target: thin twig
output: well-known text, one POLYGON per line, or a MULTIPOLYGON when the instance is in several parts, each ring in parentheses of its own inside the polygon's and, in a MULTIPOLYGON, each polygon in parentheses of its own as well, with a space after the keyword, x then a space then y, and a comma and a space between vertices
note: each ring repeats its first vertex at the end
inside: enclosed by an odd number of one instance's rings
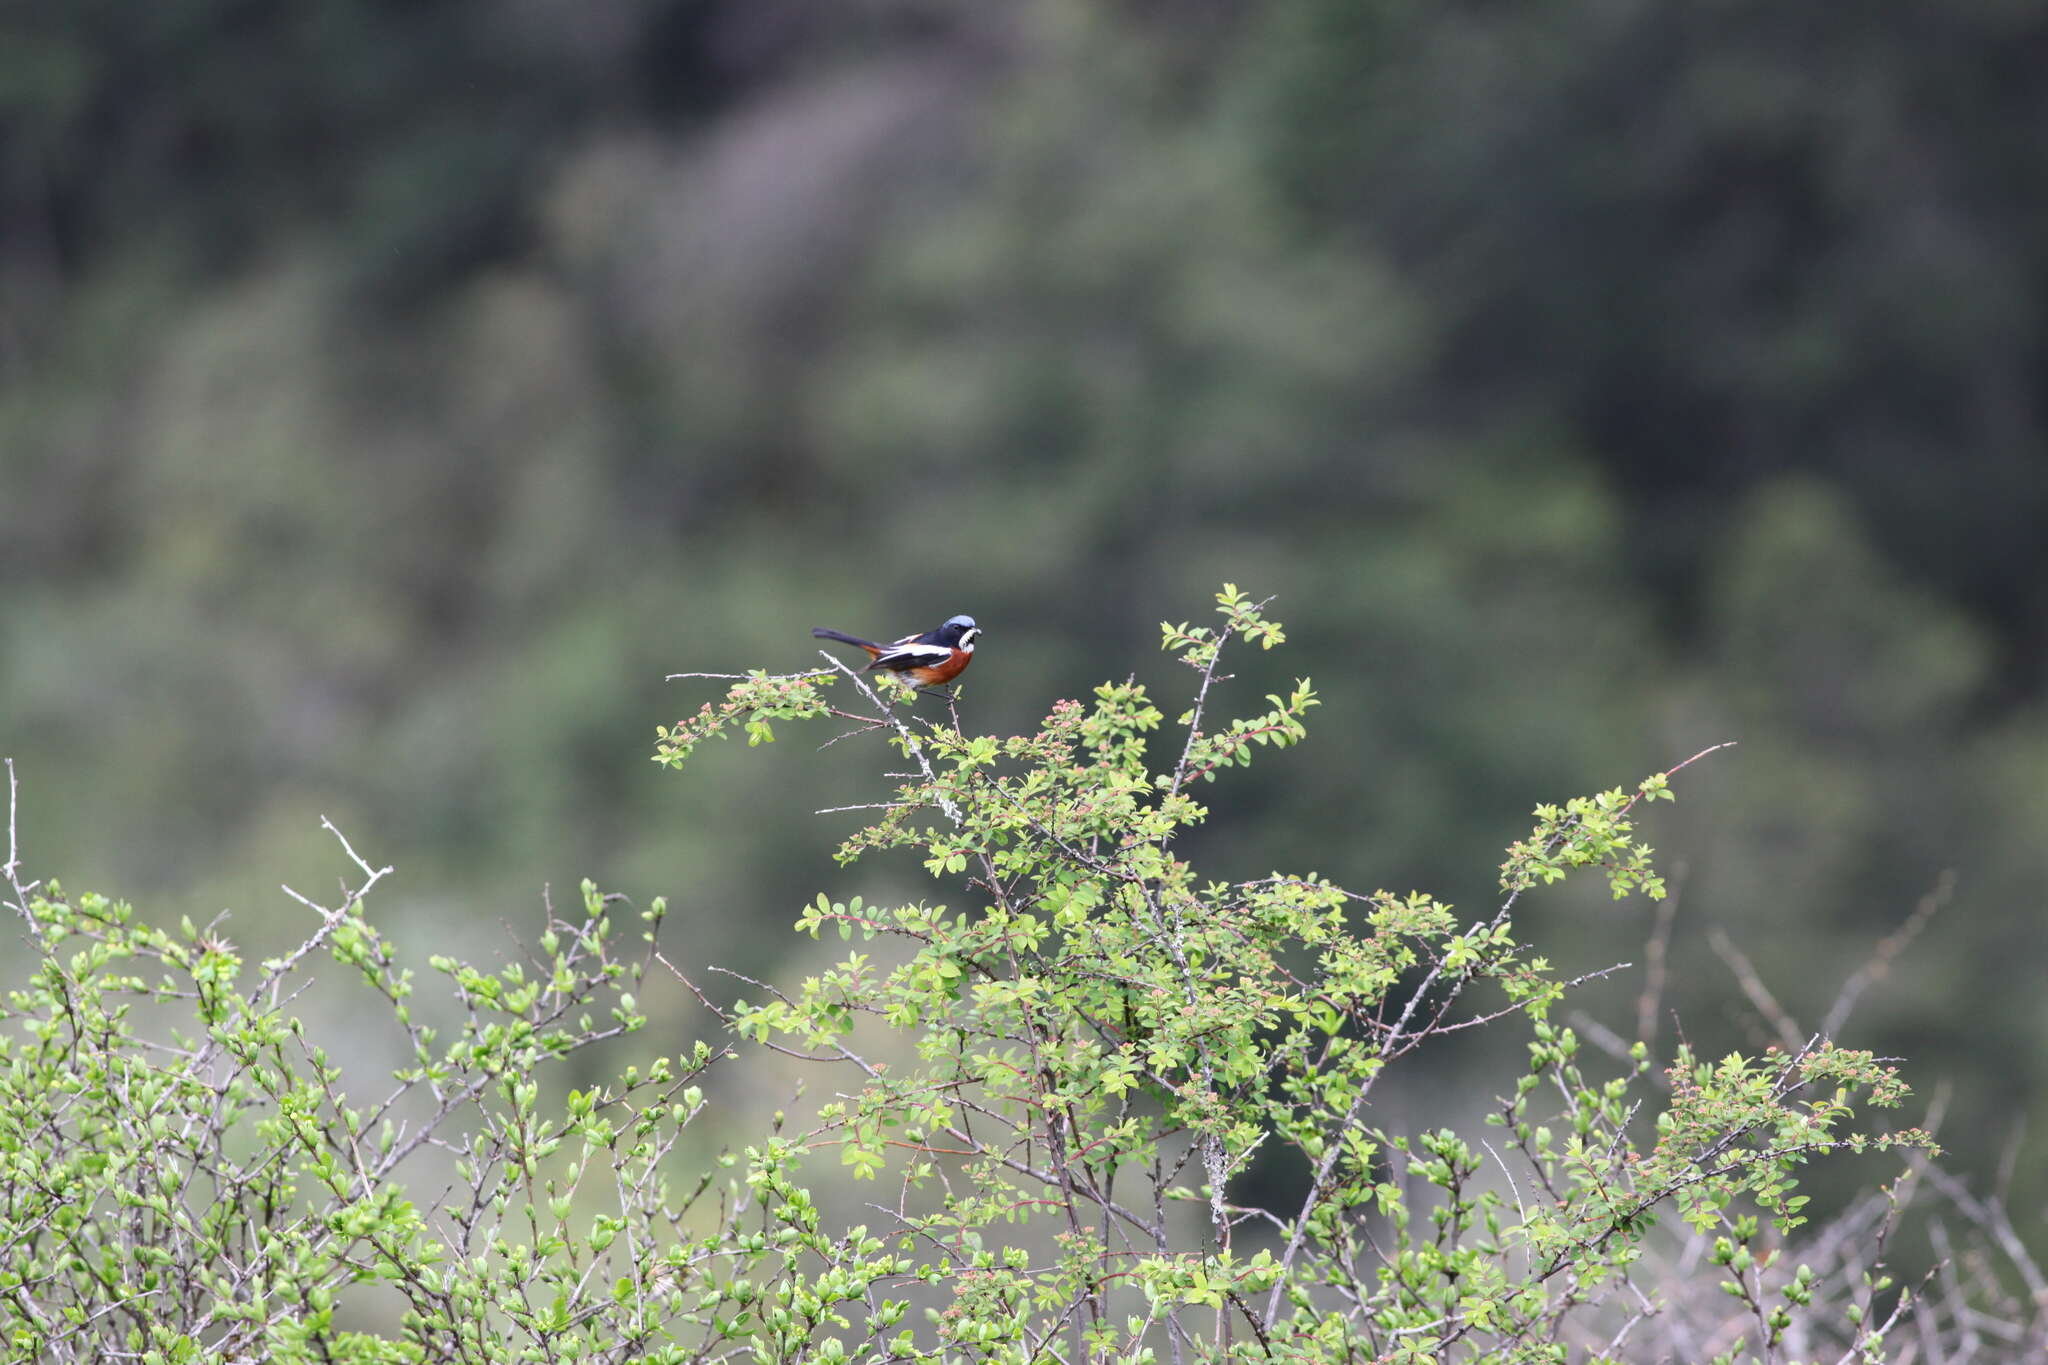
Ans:
POLYGON ((761 675, 773 680, 799 680, 827 676, 831 670, 821 669, 790 674, 770 675, 717 673, 705 672, 687 672, 665 675, 665 680, 702 679, 736 681, 750 681, 761 675))
POLYGON ((14 897, 13 906, 26 922, 30 919, 29 897, 40 881, 33 880, 25 884, 20 880, 20 861, 17 831, 18 790, 14 759, 8 756, 5 760, 8 775, 9 796, 8 809, 8 860, 0 871, 14 897))
POLYGON ((19 866, 16 814, 18 802, 18 791, 14 760, 11 756, 5 759, 9 782, 9 817, 8 822, 9 856, 7 862, 0 872, 12 883, 19 866))
POLYGON ((1774 997, 1751 962, 1722 930, 1715 928, 1709 932, 1709 942, 1715 952, 1730 969, 1744 993, 1787 1048, 1799 1048, 1801 1040, 1801 1031, 1792 1017, 1774 997))
POLYGON ((1844 983, 1822 1025, 1822 1033, 1829 1037, 1837 1037, 1864 991, 1887 974, 1893 961, 1918 935, 1935 914, 1947 905, 1952 898, 1956 883, 1954 869, 1942 871, 1934 887, 1923 896, 1900 926, 1877 944, 1869 958, 1844 983))
POLYGON ((938 780, 921 744, 902 720, 894 714, 893 708, 883 701, 868 682, 857 672, 827 651, 819 650, 820 656, 826 659, 833 669, 843 673, 877 709, 877 719, 887 723, 896 730, 903 741, 907 752, 917 763, 932 792, 933 800, 954 826, 959 827, 964 819, 957 806, 949 797, 938 791, 938 780))
POLYGON ((1645 950, 1646 969, 1643 989, 1637 1003, 1637 1038, 1654 1051, 1661 1003, 1667 972, 1668 952, 1675 925, 1676 914, 1687 879, 1687 865, 1681 861, 1674 865, 1668 894, 1657 903, 1656 919, 1645 950))

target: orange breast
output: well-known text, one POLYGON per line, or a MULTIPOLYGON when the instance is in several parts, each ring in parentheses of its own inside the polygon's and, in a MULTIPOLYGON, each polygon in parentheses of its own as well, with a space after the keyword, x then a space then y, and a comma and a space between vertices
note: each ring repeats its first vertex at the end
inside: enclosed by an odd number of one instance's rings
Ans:
POLYGON ((944 663, 928 666, 914 667, 904 671, 921 686, 940 685, 950 681, 964 671, 972 658, 972 652, 954 648, 944 663))

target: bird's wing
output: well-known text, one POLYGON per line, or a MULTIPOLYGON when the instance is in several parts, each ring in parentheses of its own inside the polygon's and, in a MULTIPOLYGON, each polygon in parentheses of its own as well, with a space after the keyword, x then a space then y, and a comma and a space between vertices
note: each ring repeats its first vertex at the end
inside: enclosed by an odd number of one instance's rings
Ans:
POLYGON ((886 647, 871 663, 870 668, 903 669, 912 667, 933 665, 950 659, 952 651, 949 647, 925 642, 913 637, 886 647))

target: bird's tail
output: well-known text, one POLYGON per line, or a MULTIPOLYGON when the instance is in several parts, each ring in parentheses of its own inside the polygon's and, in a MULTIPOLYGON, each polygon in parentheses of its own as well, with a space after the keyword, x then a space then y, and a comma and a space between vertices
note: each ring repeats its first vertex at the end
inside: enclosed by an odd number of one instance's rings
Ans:
POLYGON ((827 628, 814 628, 812 633, 815 638, 829 639, 853 645, 862 648, 872 654, 878 654, 881 647, 873 642, 838 631, 827 628))

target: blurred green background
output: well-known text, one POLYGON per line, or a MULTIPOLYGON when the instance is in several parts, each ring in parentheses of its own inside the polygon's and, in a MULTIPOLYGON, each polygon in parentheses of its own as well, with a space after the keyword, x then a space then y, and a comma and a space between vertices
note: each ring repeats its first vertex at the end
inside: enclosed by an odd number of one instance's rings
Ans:
MULTIPOLYGON (((747 0, 51 0, 0 17, 0 750, 18 758, 31 872, 133 898, 154 918, 232 910, 229 933, 257 951, 304 927, 280 880, 318 895, 345 869, 318 816, 399 869, 378 915, 422 952, 531 926, 544 883, 670 896, 684 957, 773 971, 800 901, 819 891, 933 895, 915 868, 832 868, 847 819, 810 810, 875 797, 874 755, 799 728, 763 754, 723 746, 674 776, 648 762, 654 731, 706 697, 665 672, 806 666, 814 624, 892 636, 970 611, 989 631, 965 695, 970 725, 1012 732, 1104 678, 1138 672, 1177 710, 1190 682, 1157 654, 1157 622, 1201 616, 1223 579, 1276 598, 1293 643, 1244 667, 1247 690, 1307 674, 1324 697, 1312 740, 1223 787, 1199 852, 1218 876, 1315 869, 1364 889, 1423 887, 1477 910, 1534 803, 1628 782, 1729 737, 1646 827, 1682 886, 1668 1004, 1705 1049, 1769 1040, 1708 941, 1724 930, 1804 1026, 1949 868, 1955 895, 1858 1008, 1844 1041, 1905 1055, 1923 1097, 1946 1089, 1957 1165, 1982 1179, 2034 1119, 2017 1171, 2026 1208, 2048 1198, 2048 905, 2048 80, 2048 7, 2023 0, 1873 0, 1855 5, 1627 0, 1128 1, 747 0)), ((1641 956, 1654 911, 1562 892, 1532 898, 1524 928, 1576 970, 1641 956)))

